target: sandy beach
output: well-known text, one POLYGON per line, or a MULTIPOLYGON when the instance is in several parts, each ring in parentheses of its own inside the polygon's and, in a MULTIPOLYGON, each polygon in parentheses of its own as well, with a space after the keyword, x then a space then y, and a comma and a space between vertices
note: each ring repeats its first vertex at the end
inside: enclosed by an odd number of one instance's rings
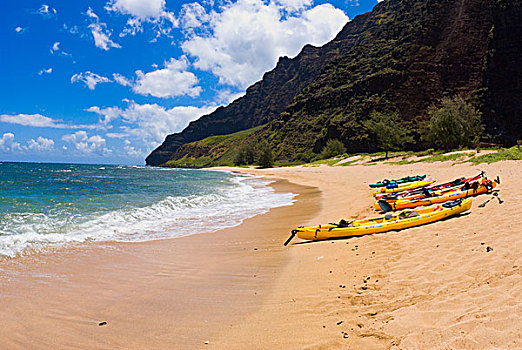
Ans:
POLYGON ((522 162, 505 161, 488 165, 477 165, 444 163, 332 167, 328 166, 233 170, 278 179, 273 185, 276 190, 299 193, 296 203, 247 220, 239 226, 209 234, 199 234, 167 240, 127 244, 111 242, 83 244, 2 261, 0 267, 0 296, 3 307, 0 311, 0 347, 9 349, 46 348, 121 349, 337 349, 518 349, 522 347, 522 218, 522 162), (501 176, 499 197, 505 202, 491 201, 483 209, 477 206, 492 197, 485 194, 474 199, 471 213, 440 222, 402 231, 331 241, 303 243, 296 239, 287 247, 282 246, 292 228, 299 225, 315 224, 374 215, 368 182, 424 173, 440 182, 478 174, 483 169, 490 178, 501 176))

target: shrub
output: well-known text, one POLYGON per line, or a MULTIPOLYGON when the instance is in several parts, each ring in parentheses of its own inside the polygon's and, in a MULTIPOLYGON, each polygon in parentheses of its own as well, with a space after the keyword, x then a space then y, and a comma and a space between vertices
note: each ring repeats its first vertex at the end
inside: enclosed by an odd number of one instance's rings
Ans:
POLYGON ((254 163, 255 161, 255 154, 256 154, 254 145, 251 143, 244 143, 240 146, 239 146, 234 157, 233 161, 235 165, 249 165, 254 163))
POLYGON ((313 160, 316 156, 316 154, 311 151, 306 151, 308 152, 298 153, 296 156, 296 160, 308 163, 313 160))
POLYGON ((345 153, 346 152, 346 148, 342 142, 336 139, 329 139, 323 149, 319 155, 320 160, 321 159, 326 159, 334 157, 345 153))
POLYGON ((262 167, 265 168, 269 168, 273 166, 274 162, 274 157, 273 152, 269 144, 265 141, 258 143, 257 152, 257 164, 262 167))
POLYGON ((370 112, 370 119, 363 122, 363 125, 372 133, 376 135, 379 143, 379 147, 386 151, 385 159, 388 158, 388 154, 389 150, 397 150, 402 149, 405 143, 412 142, 413 138, 409 134, 409 130, 401 124, 401 120, 398 113, 386 114, 375 111, 370 112))
POLYGON ((467 103, 462 97, 458 96, 452 99, 450 98, 444 98, 441 103, 441 107, 432 106, 428 108, 428 114, 430 118, 426 128, 424 138, 433 144, 447 150, 464 146, 471 147, 475 145, 479 140, 484 128, 481 124, 481 113, 472 105, 467 103))

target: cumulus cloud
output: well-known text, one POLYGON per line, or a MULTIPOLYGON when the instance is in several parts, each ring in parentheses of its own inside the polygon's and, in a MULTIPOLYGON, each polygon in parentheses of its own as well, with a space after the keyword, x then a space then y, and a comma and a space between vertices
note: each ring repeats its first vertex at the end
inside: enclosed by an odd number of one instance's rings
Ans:
POLYGON ((194 5, 187 20, 181 17, 181 23, 187 25, 190 30, 197 22, 201 25, 182 45, 183 52, 195 58, 194 66, 199 69, 211 72, 218 77, 220 83, 245 88, 261 78, 263 73, 273 68, 280 56, 295 56, 305 44, 321 45, 332 39, 348 21, 348 17, 340 10, 327 3, 311 7, 312 2, 304 0, 284 0, 268 2, 261 0, 239 0, 233 3, 225 3, 220 12, 202 13, 198 5, 194 5), (203 19, 209 23, 203 25, 203 19))
POLYGON ((54 140, 46 138, 40 136, 36 139, 38 140, 30 139, 27 143, 26 149, 29 150, 41 152, 48 151, 53 151, 54 149, 54 140))
POLYGON ((38 75, 49 74, 51 74, 53 70, 53 68, 49 68, 47 69, 43 69, 38 72, 38 75))
POLYGON ((123 109, 117 107, 101 108, 94 106, 88 109, 88 111, 98 114, 104 119, 113 120, 120 117, 123 125, 119 127, 119 132, 107 133, 106 136, 113 138, 130 138, 140 140, 148 151, 158 146, 163 140, 165 135, 183 130, 187 126, 190 121, 195 120, 203 115, 208 114, 215 110, 217 106, 205 106, 201 107, 187 106, 178 106, 168 109, 163 106, 155 104, 138 104, 133 101, 128 101, 128 106, 123 109))
POLYGON ((90 7, 86 10, 86 15, 94 21, 88 26, 91 31, 94 40, 95 46, 106 51, 107 51, 111 48, 121 48, 121 46, 110 39, 110 37, 112 34, 107 28, 106 24, 99 21, 99 18, 90 7))
POLYGON ((80 128, 89 129, 99 128, 101 126, 95 125, 76 125, 64 124, 62 120, 57 120, 44 116, 40 114, 19 114, 15 115, 1 114, 0 117, 0 122, 25 126, 36 127, 41 127, 61 129, 76 129, 80 128))
POLYGON ((123 14, 131 15, 140 19, 145 20, 148 18, 157 18, 161 16, 165 11, 165 0, 112 0, 106 7, 107 10, 112 11, 119 12, 123 14))
POLYGON ((192 3, 184 4, 182 7, 179 18, 180 18, 180 24, 183 29, 196 28, 209 21, 211 17, 206 11, 204 7, 199 4, 200 3, 194 2, 196 3, 192 3))
POLYGON ((0 150, 4 152, 13 152, 22 151, 21 147, 19 143, 14 141, 15 137, 13 133, 4 133, 0 139, 0 150))
POLYGON ((106 141, 102 136, 98 135, 89 136, 87 132, 83 130, 81 130, 71 134, 63 135, 62 140, 68 143, 74 147, 74 149, 83 154, 93 154, 106 155, 112 153, 111 149, 106 148, 106 141))
POLYGON ((129 157, 136 157, 141 158, 145 157, 147 153, 140 149, 136 149, 135 147, 131 145, 131 141, 127 140, 125 140, 124 143, 124 150, 129 157))
POLYGON ((276 0, 277 5, 278 4, 288 11, 292 12, 301 10, 302 9, 306 8, 312 5, 313 1, 311 0, 276 0))
POLYGON ((165 4, 165 0, 112 0, 104 7, 108 11, 130 16, 124 29, 120 34, 120 36, 124 36, 128 34, 133 35, 143 30, 142 26, 143 22, 153 23, 156 31, 156 36, 169 33, 172 27, 178 27, 178 21, 173 13, 166 11, 165 4))
POLYGON ((70 79, 71 83, 81 82, 85 83, 90 90, 94 90, 97 84, 111 82, 109 78, 93 73, 89 71, 84 72, 86 73, 78 73, 73 75, 70 79))
POLYGON ((189 63, 186 57, 182 56, 178 61, 172 58, 165 63, 165 67, 148 73, 137 71, 137 79, 136 83, 133 87, 133 91, 139 94, 165 98, 186 95, 193 97, 198 96, 202 89, 197 85, 199 81, 194 73, 186 71, 189 63))
POLYGON ((22 152, 26 151, 33 152, 46 152, 54 150, 54 141, 51 139, 49 139, 39 136, 36 140, 32 139, 29 140, 26 145, 22 145, 18 142, 15 141, 15 135, 12 133, 4 133, 0 139, 0 151, 7 152, 22 152))

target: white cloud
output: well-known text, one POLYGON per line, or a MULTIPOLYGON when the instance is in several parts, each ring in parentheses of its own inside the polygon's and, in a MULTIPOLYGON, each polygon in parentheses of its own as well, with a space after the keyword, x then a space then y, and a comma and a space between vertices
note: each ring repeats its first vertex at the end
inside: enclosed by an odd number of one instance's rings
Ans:
POLYGON ((31 150, 40 152, 47 151, 53 151, 54 149, 54 140, 45 138, 41 136, 39 136, 36 141, 34 139, 30 139, 27 143, 27 147, 24 147, 28 150, 31 150))
POLYGON ((60 42, 55 42, 52 47, 50 51, 52 52, 50 53, 53 53, 59 50, 59 48, 60 42))
POLYGON ((186 71, 189 63, 184 55, 179 60, 171 59, 165 63, 165 68, 156 70, 145 74, 141 71, 137 71, 137 79, 136 83, 133 87, 133 91, 139 94, 165 98, 186 95, 193 97, 198 96, 201 91, 201 87, 197 85, 199 81, 197 77, 191 72, 186 71))
POLYGON ((129 105, 124 110, 117 107, 101 108, 94 106, 87 110, 96 113, 101 116, 110 120, 114 120, 116 114, 121 118, 123 125, 119 127, 121 131, 113 133, 107 133, 105 136, 115 138, 133 138, 141 141, 146 149, 148 151, 158 146, 164 139, 165 135, 183 130, 187 126, 189 122, 197 119, 203 115, 213 112, 217 106, 192 107, 194 106, 178 106, 168 109, 162 106, 155 104, 138 104, 133 101, 128 101, 129 105))
POLYGON ((91 31, 95 44, 95 46, 106 51, 111 48, 121 48, 121 46, 110 39, 110 36, 113 34, 107 29, 107 25, 105 23, 99 22, 99 18, 93 11, 90 7, 86 10, 86 15, 94 21, 88 26, 91 31))
POLYGON ((4 133, 2 137, 1 139, 0 137, 0 150, 6 152, 12 152, 21 151, 21 148, 19 143, 14 141, 14 134, 12 133, 4 133))
POLYGON ((120 34, 120 38, 129 34, 134 35, 138 32, 144 31, 142 25, 145 22, 152 23, 155 29, 156 37, 169 34, 172 28, 178 26, 178 21, 173 13, 166 11, 165 4, 165 0, 110 0, 105 7, 105 9, 110 12, 115 12, 124 15, 132 16, 127 21, 126 26, 120 34))
POLYGON ((124 143, 124 150, 128 156, 133 157, 143 158, 145 157, 147 153, 140 149, 136 149, 135 147, 131 145, 131 141, 127 140, 125 140, 124 143))
POLYGON ((61 129, 75 129, 82 128, 87 129, 102 128, 98 125, 76 125, 64 124, 61 120, 57 120, 44 116, 40 114, 20 114, 14 115, 0 114, 0 122, 25 126, 36 127, 43 127, 61 129))
POLYGON ((149 18, 157 18, 161 16, 165 11, 165 0, 114 0, 107 4, 106 9, 109 11, 113 11, 129 15, 145 20, 149 18))
POLYGON ((19 26, 15 28, 15 31, 18 33, 23 33, 25 30, 26 29, 19 26))
MULTIPOLYGON (((341 10, 325 3, 311 8, 311 1, 301 0, 283 0, 267 3, 262 0, 239 0, 233 3, 228 3, 221 8, 221 12, 210 12, 208 24, 202 26, 182 44, 182 50, 196 59, 194 67, 206 71, 210 71, 219 78, 220 83, 245 88, 261 78, 263 73, 273 68, 280 56, 296 56, 305 44, 321 45, 332 39, 349 19, 341 10)), ((206 18, 204 14, 200 14, 196 18, 206 18)))
POLYGON ((44 4, 34 13, 42 15, 44 18, 48 18, 53 16, 57 14, 57 13, 56 9, 50 7, 46 4, 44 4))
POLYGON ((180 18, 180 24, 183 29, 193 28, 198 27, 205 23, 209 21, 211 17, 207 13, 204 7, 199 4, 200 3, 194 2, 196 3, 192 3, 184 4, 182 7, 179 18, 180 18))
POLYGON ((111 82, 111 80, 107 78, 91 72, 89 71, 84 72, 86 73, 78 73, 73 75, 70 79, 71 83, 81 82, 85 83, 90 90, 94 90, 97 84, 111 82))
POLYGON ((113 73, 113 75, 114 81, 123 86, 132 86, 132 85, 131 81, 124 76, 120 74, 116 73, 113 73))
POLYGON ((74 148, 76 150, 83 154, 95 154, 106 155, 112 153, 112 150, 106 148, 106 140, 99 135, 94 135, 89 137, 86 131, 81 130, 71 134, 63 135, 62 140, 71 144, 74 148))
POLYGON ((105 125, 107 125, 114 120, 116 120, 121 114, 121 109, 117 107, 110 107, 102 109, 101 109, 97 106, 93 106, 89 108, 85 110, 85 111, 94 113, 99 115, 100 117, 99 123, 105 125))
POLYGON ((311 0, 276 0, 276 3, 283 7, 286 11, 292 11, 290 12, 298 11, 302 9, 306 8, 312 5, 313 1, 311 0))
POLYGON ((43 69, 38 72, 38 75, 49 74, 51 74, 53 70, 53 68, 49 68, 47 69, 43 69))
POLYGON ((88 7, 87 12, 86 10, 86 15, 91 18, 95 19, 97 22, 99 19, 98 15, 96 15, 92 9, 93 8, 88 7))
POLYGON ((110 39, 111 33, 106 30, 106 25, 103 23, 93 23, 88 26, 91 30, 95 44, 95 46, 106 51, 108 51, 111 47, 116 48, 121 48, 121 46, 110 39))

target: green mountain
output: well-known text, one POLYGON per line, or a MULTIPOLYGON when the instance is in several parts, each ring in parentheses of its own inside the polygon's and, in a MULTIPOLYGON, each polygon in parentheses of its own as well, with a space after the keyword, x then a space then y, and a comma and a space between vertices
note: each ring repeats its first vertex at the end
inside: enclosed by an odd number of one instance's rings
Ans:
MULTIPOLYGON (((372 12, 357 17, 346 25, 334 40, 319 48, 307 46, 293 59, 281 58, 275 69, 265 74, 262 80, 248 89, 246 95, 231 104, 193 122, 181 133, 169 135, 163 144, 147 157, 147 164, 188 165, 179 160, 206 157, 205 165, 215 164, 224 153, 212 148, 203 139, 209 136, 229 134, 259 126, 265 125, 243 135, 242 141, 265 139, 269 141, 278 159, 291 160, 299 153, 312 151, 318 154, 328 139, 340 139, 350 152, 376 151, 375 137, 367 132, 362 122, 368 118, 371 111, 398 112, 405 124, 417 132, 421 122, 426 119, 426 108, 446 96, 461 95, 476 105, 482 113, 488 140, 511 144, 522 138, 522 2, 513 0, 387 0, 375 6, 372 12)), ((220 141, 219 149, 229 151, 238 145, 237 139, 229 144, 226 138, 220 141)), ((413 149, 421 146, 416 135, 417 142, 406 146, 413 149)))

